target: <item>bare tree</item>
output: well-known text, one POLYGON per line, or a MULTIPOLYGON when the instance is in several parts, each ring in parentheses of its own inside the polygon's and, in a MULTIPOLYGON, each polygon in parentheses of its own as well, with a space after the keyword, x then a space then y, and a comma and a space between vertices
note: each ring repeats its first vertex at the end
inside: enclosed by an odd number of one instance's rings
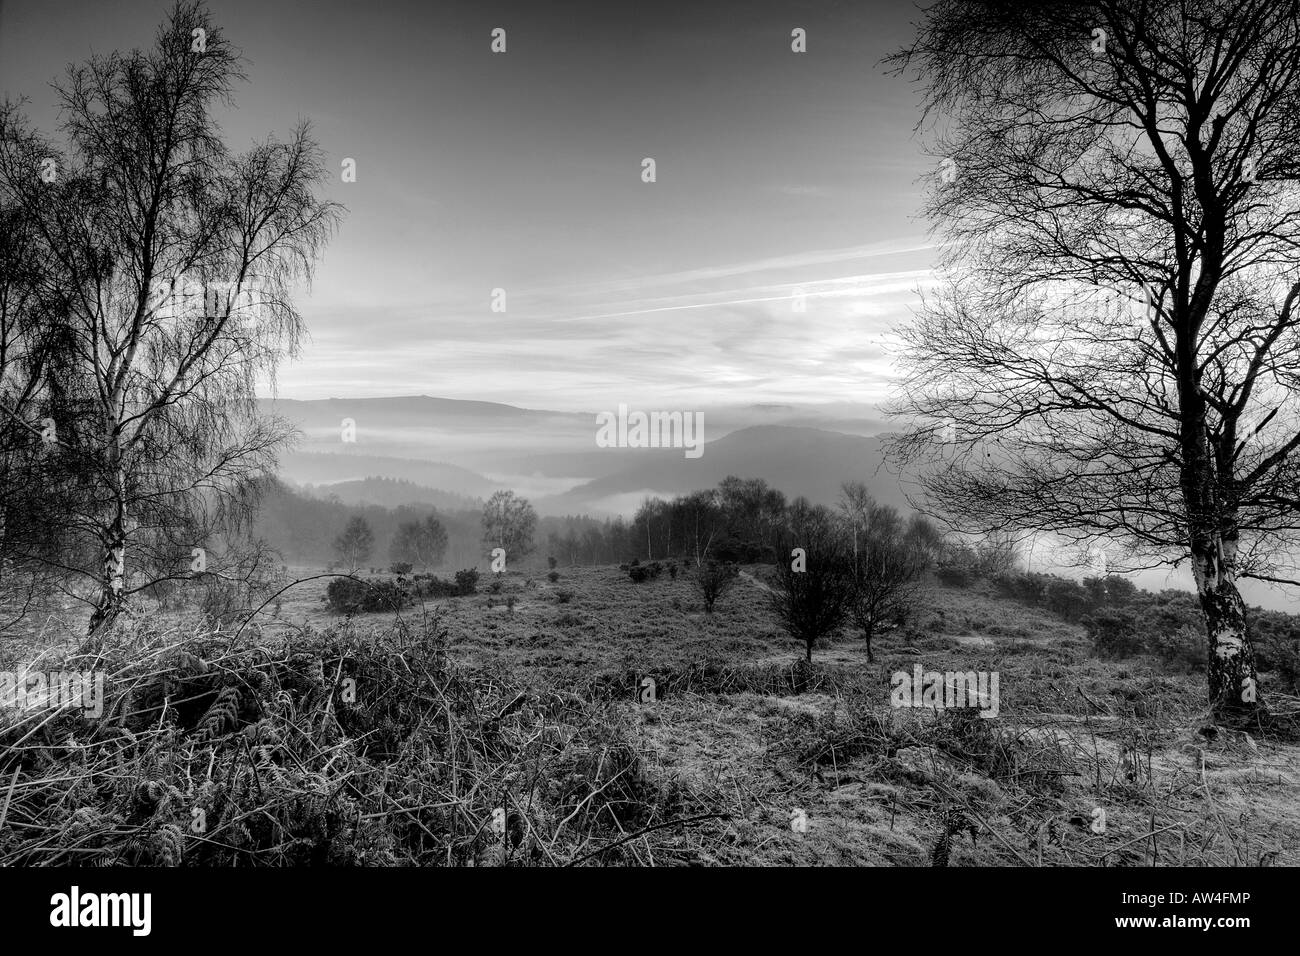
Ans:
POLYGON ((67 397, 64 419, 55 421, 62 453, 76 456, 92 470, 83 510, 75 516, 100 557, 87 572, 99 581, 92 631, 113 618, 128 594, 166 576, 189 574, 189 554, 220 530, 230 531, 246 515, 258 474, 273 469, 275 452, 290 434, 283 424, 257 416, 254 384, 295 348, 302 324, 289 299, 294 282, 309 278, 316 254, 338 221, 339 208, 313 193, 325 174, 321 156, 304 123, 284 142, 269 139, 238 156, 227 150, 211 112, 213 103, 229 103, 233 84, 242 77, 239 58, 201 4, 185 2, 174 7, 149 50, 95 57, 57 85, 68 149, 34 169, 26 152, 0 142, 0 180, 31 214, 40 235, 46 286, 64 290, 66 313, 61 319, 71 338, 73 357, 56 385, 67 397), (150 556, 165 563, 148 569, 150 556))
POLYGON ((838 508, 849 530, 852 541, 852 551, 856 569, 859 550, 859 537, 869 525, 871 512, 875 505, 867 486, 861 482, 847 482, 842 485, 838 508))
POLYGON ((1208 633, 1209 697, 1221 718, 1245 718, 1257 712, 1256 669, 1239 578, 1297 584, 1288 556, 1297 544, 1300 353, 1300 197, 1295 146, 1300 130, 1300 9, 1294 0, 1046 2, 1029 7, 1006 0, 941 0, 927 9, 915 40, 892 64, 925 83, 924 118, 938 163, 927 211, 947 241, 943 266, 948 281, 906 333, 908 377, 897 411, 918 423, 891 451, 919 474, 931 507, 972 530, 1024 529, 1053 532, 1081 545, 1110 541, 1112 567, 1190 563, 1208 633))
POLYGON ((877 634, 894 629, 904 623, 914 607, 920 591, 920 582, 929 564, 929 551, 923 524, 905 522, 895 509, 875 502, 862 483, 844 484, 840 510, 851 532, 853 544, 850 616, 865 638, 869 662, 874 660, 872 641, 877 634))
POLYGON ((350 571, 354 571, 370 559, 374 544, 374 532, 364 517, 358 515, 351 518, 343 530, 335 539, 333 543, 334 551, 350 571))
MULTIPOLYGON (((482 515, 483 543, 487 549, 501 548, 505 550, 508 560, 519 560, 531 553, 534 547, 533 539, 537 521, 537 515, 530 502, 508 490, 494 492, 485 505, 482 515)), ((573 542, 570 548, 571 563, 579 542, 575 533, 570 531, 573 542)))

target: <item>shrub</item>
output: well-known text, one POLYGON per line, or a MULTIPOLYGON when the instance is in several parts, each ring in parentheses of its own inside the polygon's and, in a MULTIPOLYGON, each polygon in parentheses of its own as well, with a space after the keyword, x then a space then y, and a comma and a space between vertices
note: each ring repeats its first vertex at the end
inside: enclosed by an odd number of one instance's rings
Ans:
POLYGON ((1282 612, 1259 610, 1251 621, 1252 639, 1256 655, 1258 670, 1272 673, 1283 691, 1291 694, 1300 693, 1300 617, 1282 612))
POLYGON ((1092 606, 1087 593, 1079 583, 1064 578, 1053 578, 1046 588, 1045 602, 1049 610, 1070 621, 1078 621, 1092 606))
POLYGON ((1103 610, 1093 616, 1085 617, 1082 622, 1098 656, 1115 657, 1131 656, 1144 650, 1138 633, 1135 615, 1126 612, 1109 610, 1103 610))
POLYGON ((549 581, 553 584, 557 582, 561 578, 560 574, 556 571, 553 570, 548 573, 547 577, 549 581))
POLYGON ((489 592, 493 594, 500 594, 502 587, 502 582, 499 575, 494 575, 492 580, 488 588, 489 592))
POLYGON ((362 611, 394 611, 399 610, 408 602, 408 596, 404 588, 393 581, 381 581, 373 584, 368 588, 367 593, 362 602, 362 611))
POLYGON ((716 603, 734 584, 738 576, 738 570, 734 565, 711 561, 706 565, 702 565, 696 577, 695 582, 703 600, 706 613, 712 614, 716 603))
POLYGON ((653 561, 643 565, 637 558, 628 565, 621 565, 620 568, 626 571, 632 581, 639 583, 657 578, 661 575, 664 566, 658 561, 653 561))
POLYGON ((329 583, 326 593, 326 598, 332 611, 340 613, 353 614, 359 611, 365 593, 368 589, 366 583, 350 578, 336 578, 329 583))
POLYGON ((995 576, 993 580, 995 592, 999 597, 1017 601, 1025 604, 1036 605, 1044 603, 1046 589, 1050 579, 1046 575, 1030 573, 1020 574, 1008 573, 995 576))
POLYGON ((390 565, 390 572, 399 576, 403 576, 410 573, 413 568, 413 564, 406 562, 396 562, 390 565))
POLYGON ((1206 666, 1206 635, 1203 628, 1185 625, 1176 630, 1155 632, 1150 639, 1150 650, 1159 656, 1161 660, 1167 664, 1190 671, 1204 670, 1206 666))
POLYGON ((958 564, 939 565, 935 572, 939 581, 946 586, 961 588, 970 587, 974 582, 974 575, 969 567, 958 564))
POLYGON ((360 612, 391 611, 399 610, 407 603, 408 593, 394 581, 363 582, 350 578, 336 578, 327 588, 326 597, 331 609, 339 613, 352 614, 360 612))
POLYGON ((479 578, 479 570, 472 568, 457 571, 455 575, 455 580, 458 594, 463 596, 477 593, 477 585, 479 578))
POLYGON ((446 598, 458 596, 462 593, 457 584, 442 580, 429 573, 416 581, 414 591, 415 595, 422 598, 446 598))
POLYGON ((1184 592, 1166 591, 1153 598, 1148 595, 1147 600, 1130 608, 1138 615, 1139 629, 1147 633, 1164 632, 1173 632, 1183 627, 1204 630, 1204 620, 1196 597, 1192 594, 1184 592))
POLYGON ((1107 602, 1111 605, 1124 605, 1129 603, 1137 597, 1138 591, 1136 584, 1127 578, 1119 575, 1112 574, 1105 577, 1107 602))
POLYGON ((1300 640, 1294 639, 1288 640, 1274 638, 1270 636, 1260 640, 1256 646, 1258 668, 1262 671, 1272 672, 1278 680, 1282 689, 1291 694, 1300 693, 1300 640))
POLYGON ((1120 575, 1113 574, 1102 577, 1084 577, 1082 584, 1092 608, 1123 606, 1132 602, 1137 595, 1137 588, 1131 581, 1120 575))
POLYGON ((555 595, 556 603, 561 604, 568 604, 574 596, 574 592, 566 589, 562 589, 557 591, 555 595))
POLYGON ((678 567, 675 561, 670 561, 668 564, 668 570, 671 580, 676 580, 678 573, 678 567))
POLYGON ((553 570, 556 568, 558 563, 557 559, 554 555, 550 555, 547 559, 548 567, 553 570))
POLYGON ((237 584, 225 581, 217 577, 205 575, 205 587, 199 606, 200 614, 204 620, 217 624, 232 623, 241 617, 243 612, 243 603, 240 599, 240 590, 237 584))

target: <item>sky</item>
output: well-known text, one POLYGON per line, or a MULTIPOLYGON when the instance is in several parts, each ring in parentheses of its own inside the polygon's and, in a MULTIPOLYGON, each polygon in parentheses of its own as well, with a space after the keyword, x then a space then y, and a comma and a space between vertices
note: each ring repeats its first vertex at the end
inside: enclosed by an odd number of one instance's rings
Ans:
MULTIPOLYGON (((932 165, 916 141, 917 91, 879 63, 908 39, 916 12, 909 2, 537 3, 211 0, 214 17, 248 60, 234 111, 217 115, 235 149, 309 118, 335 176, 322 189, 349 211, 298 302, 311 334, 299 360, 280 368, 277 393, 288 398, 422 394, 576 411, 632 406, 688 409, 716 404, 880 402, 891 389, 891 327, 907 319, 930 275, 933 252, 917 210, 932 165), (806 53, 791 51, 793 29, 806 30, 806 53), (493 29, 505 29, 506 52, 491 52, 493 29), (341 182, 343 160, 356 160, 356 182, 341 182), (505 313, 490 310, 495 289, 505 290, 505 313), (655 160, 656 182, 642 182, 645 158, 655 160)), ((48 131, 56 119, 48 83, 88 54, 148 45, 171 0, 0 0, 0 95, 30 98, 30 114, 48 131)))

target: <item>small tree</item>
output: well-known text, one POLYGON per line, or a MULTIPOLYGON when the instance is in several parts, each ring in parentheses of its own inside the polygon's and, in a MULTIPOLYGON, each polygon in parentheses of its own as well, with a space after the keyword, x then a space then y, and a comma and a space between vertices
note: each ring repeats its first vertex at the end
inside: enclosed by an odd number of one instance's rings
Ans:
POLYGON ((513 491, 502 490, 493 494, 486 504, 482 516, 483 542, 486 549, 503 548, 510 560, 518 560, 533 551, 533 537, 538 517, 528 500, 515 495, 513 491))
POLYGON ((909 528, 893 508, 879 505, 867 498, 860 513, 864 522, 855 539, 856 547, 852 563, 852 599, 849 612, 854 623, 862 632, 866 642, 869 661, 874 661, 872 639, 878 633, 900 626, 906 619, 915 603, 919 582, 929 563, 929 557, 924 543, 914 531, 915 525, 909 528))
POLYGON ((374 543, 374 535, 367 521, 362 516, 355 516, 349 520, 344 530, 333 542, 334 551, 342 562, 353 572, 371 557, 374 543))
POLYGON ((702 596, 706 613, 712 614, 716 603, 734 584, 738 576, 738 570, 733 564, 710 561, 705 565, 701 566, 695 578, 696 586, 702 596))
POLYGON ((852 555, 829 512, 821 507, 813 508, 801 498, 791 506, 791 528, 785 537, 781 560, 777 562, 778 582, 771 596, 771 606, 782 626, 794 637, 805 643, 807 661, 811 662, 812 649, 817 639, 830 635, 843 623, 852 606, 854 590, 852 555), (792 555, 796 548, 803 552, 797 557, 792 555))

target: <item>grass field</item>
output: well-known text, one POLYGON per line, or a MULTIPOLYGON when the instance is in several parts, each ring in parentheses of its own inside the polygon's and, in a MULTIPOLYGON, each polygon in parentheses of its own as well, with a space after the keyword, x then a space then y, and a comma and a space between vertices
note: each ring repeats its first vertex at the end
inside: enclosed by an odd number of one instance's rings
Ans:
POLYGON ((688 575, 636 584, 615 566, 503 576, 499 589, 388 613, 340 618, 322 601, 326 579, 293 587, 233 641, 233 627, 203 632, 174 614, 141 618, 101 660, 118 692, 105 722, 121 734, 63 715, 32 736, 30 723, 4 729, 11 750, 0 792, 18 768, 0 862, 369 863, 1032 865, 1300 864, 1297 746, 1208 724, 1202 674, 1172 672, 1154 659, 1098 660, 1080 627, 984 591, 930 585, 911 625, 875 643, 875 662, 852 632, 815 649, 811 667, 768 610, 763 568, 750 568, 708 616, 688 575), (890 707, 890 676, 920 664, 927 671, 989 671, 1000 675, 1000 716, 890 707), (156 781, 164 798, 140 800, 138 781, 156 781), (201 835, 185 825, 197 805, 210 824, 201 835), (639 699, 645 677, 655 681, 655 701, 639 699), (351 677, 356 701, 343 700, 338 689, 351 677))

